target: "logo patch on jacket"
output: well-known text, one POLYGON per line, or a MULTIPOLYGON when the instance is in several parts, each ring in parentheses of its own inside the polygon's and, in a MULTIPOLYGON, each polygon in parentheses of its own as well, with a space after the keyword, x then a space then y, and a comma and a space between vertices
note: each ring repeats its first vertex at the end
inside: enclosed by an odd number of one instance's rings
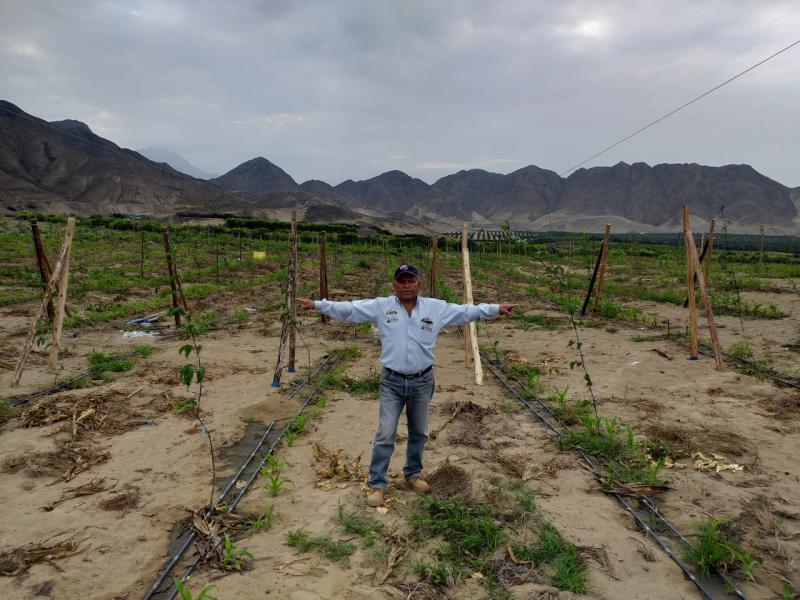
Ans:
POLYGON ((425 331, 432 331, 433 322, 430 318, 426 317, 425 317, 421 319, 421 329, 425 331))

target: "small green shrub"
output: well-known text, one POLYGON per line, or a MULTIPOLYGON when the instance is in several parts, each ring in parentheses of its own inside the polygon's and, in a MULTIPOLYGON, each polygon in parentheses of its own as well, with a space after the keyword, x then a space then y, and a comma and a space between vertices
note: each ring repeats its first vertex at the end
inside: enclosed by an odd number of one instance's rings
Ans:
POLYGON ((749 553, 741 549, 739 545, 731 539, 725 530, 726 519, 715 519, 710 517, 705 521, 699 524, 696 547, 684 546, 684 557, 695 564, 701 577, 708 577, 714 569, 728 571, 739 568, 747 580, 754 581, 753 570, 758 564, 749 553))

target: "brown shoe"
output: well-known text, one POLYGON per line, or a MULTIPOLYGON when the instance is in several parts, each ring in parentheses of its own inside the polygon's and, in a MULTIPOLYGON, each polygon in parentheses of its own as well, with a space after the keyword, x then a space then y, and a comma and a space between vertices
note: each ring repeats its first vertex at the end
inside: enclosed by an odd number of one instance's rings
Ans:
POLYGON ((367 499, 367 504, 371 507, 379 507, 383 505, 384 501, 384 490, 377 488, 370 488, 370 490, 367 499))
POLYGON ((415 477, 406 480, 408 487, 414 491, 421 494, 425 494, 430 492, 430 485, 426 481, 419 477, 415 477))

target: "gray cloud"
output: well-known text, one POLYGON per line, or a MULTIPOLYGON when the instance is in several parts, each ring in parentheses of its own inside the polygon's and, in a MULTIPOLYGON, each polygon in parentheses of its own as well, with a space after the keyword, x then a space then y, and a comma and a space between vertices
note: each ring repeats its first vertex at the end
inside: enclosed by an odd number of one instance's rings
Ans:
MULTIPOLYGON (((795 2, 678 1, 674 2, 490 2, 450 0, 426 3, 349 1, 341 2, 159 2, 151 1, 61 2, 0 0, 0 96, 45 119, 77 118, 126 148, 157 145, 176 151, 204 170, 222 173, 255 155, 267 156, 299 180, 318 177, 334 184, 348 178, 366 178, 393 167, 430 181, 458 169, 476 167, 505 173, 530 163, 560 171, 796 39, 800 18, 795 2)), ((651 162, 747 163, 787 185, 800 185, 792 142, 800 138, 800 122, 795 115, 800 89, 800 46, 590 164, 612 164, 620 160, 651 162)))

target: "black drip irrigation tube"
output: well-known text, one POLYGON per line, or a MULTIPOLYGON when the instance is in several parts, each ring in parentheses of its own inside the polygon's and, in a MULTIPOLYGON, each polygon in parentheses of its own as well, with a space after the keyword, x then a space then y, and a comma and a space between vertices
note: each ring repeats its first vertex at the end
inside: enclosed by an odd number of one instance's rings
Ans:
MULTIPOLYGON (((765 367, 753 362, 726 352, 721 351, 722 358, 729 364, 740 370, 757 377, 764 376, 782 385, 796 389, 800 389, 800 378, 765 367)), ((617 317, 607 317, 600 315, 595 315, 595 317, 610 323, 616 323, 627 326, 640 327, 645 326, 651 329, 664 330, 665 326, 639 322, 617 317)), ((553 301, 537 297, 536 300, 541 303, 556 308, 564 312, 563 306, 553 301)), ((699 343, 698 352, 706 356, 713 356, 713 351, 699 343)), ((668 339, 683 347, 689 346, 676 338, 669 337, 668 339)))
MULTIPOLYGON (((192 529, 185 540, 167 563, 156 581, 151 586, 142 600, 151 600, 157 596, 167 594, 168 590, 160 590, 164 583, 197 536, 196 531, 192 529)), ((250 487, 262 468, 274 451, 293 422, 293 418, 290 418, 267 450, 263 453, 259 462, 226 510, 229 514, 233 511, 250 487)), ((237 481, 239 477, 252 462, 265 443, 273 429, 276 421, 273 421, 266 429, 256 446, 237 472, 230 480, 223 490, 215 504, 220 504, 226 497, 237 481)), ((289 401, 316 376, 323 369, 328 371, 334 368, 340 362, 341 358, 338 354, 328 354, 321 364, 300 384, 292 390, 284 400, 289 401)), ((184 583, 206 555, 206 551, 201 551, 188 567, 181 579, 184 583)), ((323 385, 320 380, 306 398, 294 417, 300 416, 323 385)), ((173 600, 178 594, 178 587, 172 586, 172 590, 167 596, 167 600, 173 600)), ((206 517, 210 516, 213 508, 208 508, 205 513, 206 517)))
MULTIPOLYGON (((633 507, 622 494, 615 492, 607 492, 615 498, 618 502, 634 519, 639 526, 678 566, 687 578, 697 589, 702 597, 708 600, 729 597, 731 593, 741 600, 747 600, 747 598, 730 577, 722 571, 715 570, 721 581, 722 585, 714 585, 713 591, 701 581, 685 562, 680 559, 667 541, 657 534, 646 520, 648 513, 665 525, 682 544, 691 547, 689 542, 659 510, 651 499, 643 494, 639 494, 638 498, 645 511, 633 507), (732 591, 727 593, 726 588, 732 591)), ((557 437, 570 428, 555 416, 550 407, 534 394, 530 394, 545 413, 536 408, 509 383, 507 377, 511 378, 523 389, 530 393, 527 387, 517 377, 510 373, 498 362, 493 361, 482 351, 480 357, 507 391, 529 410, 557 437)), ((578 448, 577 453, 594 474, 598 478, 598 462, 578 448)))

